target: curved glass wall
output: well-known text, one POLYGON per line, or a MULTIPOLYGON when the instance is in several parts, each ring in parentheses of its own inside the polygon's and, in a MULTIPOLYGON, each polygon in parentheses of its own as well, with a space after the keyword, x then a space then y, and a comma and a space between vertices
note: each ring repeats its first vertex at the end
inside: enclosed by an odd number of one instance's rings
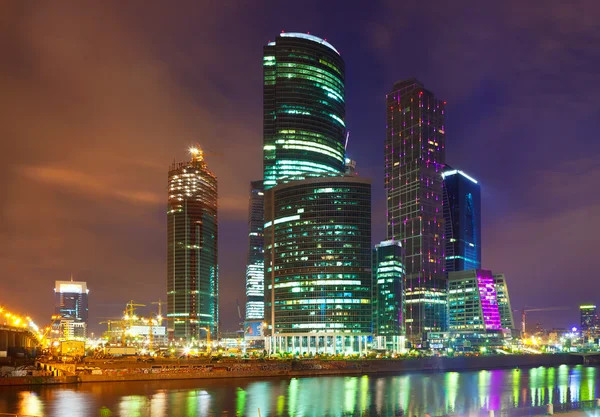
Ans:
POLYGON ((268 189, 278 184, 311 176, 320 176, 324 174, 342 174, 344 169, 345 110, 344 63, 336 49, 325 41, 312 35, 297 33, 282 33, 264 48, 263 64, 264 74, 264 188, 268 189))
POLYGON ((291 334, 368 334, 372 333, 371 274, 371 181, 356 177, 323 177, 282 184, 265 192, 265 320, 275 335, 291 334))

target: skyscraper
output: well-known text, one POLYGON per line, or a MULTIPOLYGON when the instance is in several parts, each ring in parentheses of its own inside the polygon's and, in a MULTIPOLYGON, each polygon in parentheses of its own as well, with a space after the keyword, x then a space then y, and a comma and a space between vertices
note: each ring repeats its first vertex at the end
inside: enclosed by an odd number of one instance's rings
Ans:
POLYGON ((264 237, 263 233, 264 219, 264 193, 262 181, 252 181, 250 188, 249 210, 248 227, 248 241, 249 247, 248 252, 246 272, 246 320, 260 320, 264 318, 264 254, 263 247, 264 237))
POLYGON ((330 352, 360 351, 366 348, 366 338, 372 333, 371 274, 371 181, 355 176, 335 176, 309 179, 282 184, 265 191, 265 318, 270 338, 269 351, 330 352))
POLYGON ((506 279, 504 274, 493 274, 494 281, 499 312, 503 329, 515 329, 515 325, 514 321, 506 279))
POLYGON ((401 338, 404 334, 404 280, 403 249, 400 242, 391 240, 382 242, 375 246, 373 253, 373 266, 372 270, 373 282, 373 330, 377 348, 395 351, 403 350, 404 344, 401 338))
POLYGON ((406 270, 405 289, 406 312, 405 321, 407 338, 418 344, 426 332, 444 330, 446 326, 446 278, 444 261, 444 235, 442 171, 445 163, 445 145, 444 102, 438 99, 417 80, 413 78, 394 83, 391 93, 386 96, 387 106, 387 119, 385 149, 385 187, 387 199, 387 238, 400 241, 405 251, 405 266, 406 270))
POLYGON ((470 331, 485 330, 496 331, 501 330, 501 321, 496 294, 494 279, 491 271, 483 270, 466 270, 449 273, 448 297, 449 327, 450 331, 470 331))
POLYGON ((78 281, 73 281, 72 275, 70 281, 55 281, 55 314, 59 319, 54 320, 55 324, 53 327, 58 330, 61 336, 67 340, 74 339, 85 338, 87 329, 88 319, 88 300, 89 290, 86 282, 78 281))
POLYGON ((447 166, 442 175, 444 180, 443 197, 443 209, 445 224, 445 241, 446 273, 481 268, 481 206, 480 187, 477 181, 462 171, 447 166))
POLYGON ((55 314, 56 314, 62 317, 68 317, 87 324, 88 320, 88 297, 89 291, 87 288, 87 283, 80 281, 73 281, 72 276, 70 281, 55 281, 55 314))
POLYGON ((315 36, 301 33, 281 33, 275 40, 264 47, 263 65, 264 71, 264 147, 264 186, 266 190, 282 182, 331 173, 336 174, 344 172, 345 106, 344 63, 338 51, 328 42, 315 36))
POLYGON ((589 338, 592 337, 597 337, 600 333, 600 324, 598 318, 596 305, 590 304, 580 305, 580 316, 581 314, 580 326, 581 334, 589 338))
POLYGON ((191 161, 175 163, 171 166, 168 176, 169 186, 167 220, 168 225, 167 250, 167 296, 168 306, 167 317, 170 337, 177 339, 205 339, 207 331, 216 336, 218 328, 218 228, 217 205, 217 178, 208 168, 201 149, 191 148, 192 157, 191 161))

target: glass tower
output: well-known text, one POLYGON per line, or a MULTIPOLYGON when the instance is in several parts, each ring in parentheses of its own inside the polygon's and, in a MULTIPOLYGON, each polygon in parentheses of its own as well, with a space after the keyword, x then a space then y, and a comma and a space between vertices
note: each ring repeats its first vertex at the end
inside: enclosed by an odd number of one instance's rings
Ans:
POLYGON ((201 149, 193 148, 191 161, 175 163, 170 167, 168 178, 169 186, 167 220, 167 296, 168 306, 167 315, 170 338, 181 339, 206 339, 208 330, 215 338, 218 330, 218 229, 217 206, 217 178, 208 168, 201 149))
POLYGON ((86 282, 72 281, 55 281, 55 314, 64 317, 68 317, 87 324, 88 320, 88 296, 89 292, 86 282))
POLYGON ((248 239, 249 245, 246 272, 246 320, 261 320, 264 316, 264 252, 263 247, 264 237, 263 233, 264 219, 264 193, 262 181, 252 181, 250 188, 248 230, 248 239))
POLYGON ((344 173, 345 107, 344 74, 344 63, 339 53, 331 44, 315 36, 299 33, 281 33, 275 40, 264 47, 263 65, 264 73, 264 147, 264 188, 268 189, 280 183, 296 179, 302 179, 309 175, 316 176, 331 173, 344 173))
POLYGON ((309 178, 309 179, 282 184, 265 191, 265 319, 271 339, 271 351, 281 350, 307 352, 344 352, 361 350, 365 345, 367 336, 372 333, 371 236, 371 181, 354 176, 309 178))
POLYGON ((397 351, 401 349, 399 337, 404 335, 404 278, 405 274, 403 262, 403 249, 400 242, 391 240, 382 242, 374 247, 373 256, 373 332, 376 339, 378 348, 384 348, 388 350, 397 351))
POLYGON ((443 209, 445 224, 445 242, 446 272, 459 271, 473 269, 479 269, 481 265, 481 206, 480 187, 477 181, 462 171, 453 169, 447 166, 442 175, 444 182, 444 205, 443 209))
POLYGON ((493 276, 495 285, 496 295, 498 303, 498 307, 500 315, 501 320, 502 328, 507 329, 515 329, 514 319, 513 316, 506 279, 504 274, 494 274, 493 276))
POLYGON ((385 186, 387 201, 387 238, 400 241, 405 251, 405 266, 406 270, 405 289, 406 312, 405 319, 406 335, 409 340, 419 343, 427 332, 442 331, 446 328, 446 291, 447 282, 444 261, 444 233, 442 172, 445 162, 445 133, 444 114, 445 102, 438 99, 417 80, 413 78, 408 80, 396 82, 386 98, 387 108, 387 119, 385 149, 385 186))
POLYGON ((584 305, 580 305, 580 312, 581 318, 580 329, 583 336, 590 337, 597 337, 600 333, 600 324, 598 318, 596 305, 590 304, 586 304, 584 305))
POLYGON ((502 328, 493 275, 490 271, 479 269, 453 272, 449 273, 448 292, 449 328, 452 331, 500 330, 502 328))

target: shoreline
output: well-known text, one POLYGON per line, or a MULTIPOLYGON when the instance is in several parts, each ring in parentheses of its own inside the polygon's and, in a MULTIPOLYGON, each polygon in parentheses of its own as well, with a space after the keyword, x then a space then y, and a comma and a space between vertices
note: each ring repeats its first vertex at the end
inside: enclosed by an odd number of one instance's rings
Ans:
POLYGON ((330 376, 351 376, 414 372, 425 373, 473 371, 483 370, 521 368, 525 369, 541 366, 577 365, 585 363, 581 356, 566 354, 541 354, 539 355, 516 355, 465 357, 434 357, 410 359, 328 360, 315 359, 260 361, 224 361, 217 363, 194 361, 163 361, 152 363, 141 363, 117 360, 111 363, 60 364, 40 363, 41 368, 52 372, 52 376, 27 376, 0 378, 0 386, 76 384, 80 383, 107 382, 152 381, 201 379, 258 378, 288 378, 330 376))

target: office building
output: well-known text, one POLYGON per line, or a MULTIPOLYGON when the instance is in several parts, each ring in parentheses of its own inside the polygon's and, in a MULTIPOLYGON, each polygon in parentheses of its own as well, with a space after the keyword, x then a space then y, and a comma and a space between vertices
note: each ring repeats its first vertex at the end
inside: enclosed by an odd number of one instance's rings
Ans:
POLYGON ((496 295, 501 322, 501 327, 504 329, 516 329, 514 321, 506 279, 504 274, 493 274, 493 276, 495 287, 496 295))
POLYGON ((405 294, 406 308, 405 322, 407 339, 419 344, 427 332, 444 331, 446 327, 447 278, 445 273, 444 244, 443 194, 442 171, 445 165, 445 102, 440 100, 419 81, 413 78, 408 80, 396 82, 387 97, 387 119, 385 149, 385 186, 387 201, 387 238, 400 241, 405 251, 405 294))
POLYGON ((179 340, 205 339, 209 330, 211 335, 218 335, 218 228, 217 205, 217 178, 208 168, 200 148, 191 148, 191 161, 175 163, 171 166, 168 176, 167 249, 167 300, 168 304, 167 317, 169 338, 179 340))
POLYGON ((592 338, 597 337, 600 333, 600 325, 598 317, 596 305, 590 304, 584 304, 580 306, 580 329, 582 335, 588 338, 592 338))
POLYGON ((365 351, 367 338, 372 334, 371 235, 371 185, 369 180, 354 176, 319 177, 282 184, 265 191, 265 296, 266 348, 271 352, 281 351, 304 352, 352 352, 365 351))
POLYGON ((343 173, 345 153, 345 83, 344 62, 339 53, 330 43, 313 35, 300 33, 280 33, 274 42, 270 42, 264 48, 263 64, 264 74, 264 118, 263 122, 264 136, 264 189, 268 189, 280 183, 312 176, 343 173))
POLYGON ((248 227, 248 249, 246 273, 246 320, 262 320, 264 317, 264 255, 263 246, 264 238, 263 234, 264 218, 264 193, 262 181, 252 181, 250 188, 249 210, 248 227))
POLYGON ((403 249, 400 242, 391 240, 382 242, 375 246, 373 253, 373 265, 372 269, 373 283, 373 322, 374 344, 375 348, 398 352, 403 350, 404 346, 404 280, 403 249))
POLYGON ((462 171, 447 166, 442 174, 443 180, 443 209, 445 224, 445 262, 446 273, 481 268, 481 207, 480 186, 476 180, 462 171))
POLYGON ((448 276, 448 305, 449 331, 498 331, 502 329, 493 275, 490 270, 473 270, 450 272, 448 276))
MULTIPOLYGON (((70 328, 76 327, 81 330, 81 323, 83 323, 84 333, 82 337, 85 337, 85 331, 88 321, 88 302, 89 290, 86 282, 76 281, 71 277, 71 281, 55 281, 55 314, 64 320, 66 324, 69 318, 74 324, 70 328)), ((78 334, 82 332, 78 329, 78 334)))

